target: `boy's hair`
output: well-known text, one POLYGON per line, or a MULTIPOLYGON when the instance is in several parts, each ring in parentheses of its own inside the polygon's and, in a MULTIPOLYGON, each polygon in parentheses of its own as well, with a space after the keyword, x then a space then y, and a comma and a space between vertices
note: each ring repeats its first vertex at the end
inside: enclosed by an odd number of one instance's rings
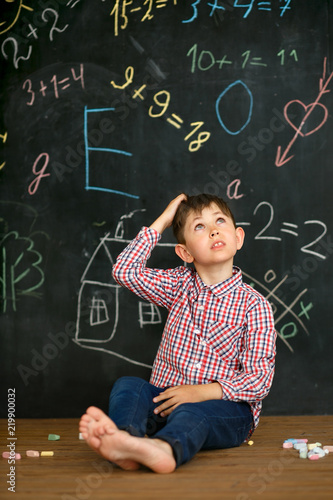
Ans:
POLYGON ((235 227, 236 225, 234 217, 227 203, 221 198, 217 196, 203 193, 198 195, 191 196, 187 196, 187 199, 181 202, 178 208, 172 223, 174 236, 177 238, 178 243, 185 244, 184 230, 186 221, 190 212, 201 213, 203 209, 208 207, 214 202, 226 216, 230 217, 235 227))

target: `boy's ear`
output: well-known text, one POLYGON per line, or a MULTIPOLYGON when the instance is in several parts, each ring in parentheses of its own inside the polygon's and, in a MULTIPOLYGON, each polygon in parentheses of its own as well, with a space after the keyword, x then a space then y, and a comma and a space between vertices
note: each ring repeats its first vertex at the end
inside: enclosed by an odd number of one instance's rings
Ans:
POLYGON ((242 248, 245 236, 245 233, 242 227, 237 227, 236 230, 237 248, 237 250, 240 250, 242 248))
POLYGON ((177 244, 175 248, 175 251, 179 258, 183 261, 187 263, 192 263, 194 259, 191 254, 190 254, 186 248, 186 246, 182 244, 177 244))

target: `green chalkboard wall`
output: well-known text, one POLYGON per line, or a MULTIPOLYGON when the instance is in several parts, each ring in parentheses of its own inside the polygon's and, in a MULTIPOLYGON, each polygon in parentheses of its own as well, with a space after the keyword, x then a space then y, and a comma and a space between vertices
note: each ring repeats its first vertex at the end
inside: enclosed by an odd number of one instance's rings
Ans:
MULTIPOLYGON (((316 414, 333 413, 332 368, 333 211, 332 192, 333 131, 332 3, 328 0, 225 0, 92 0, 16 0, 1 6, 0 23, 1 112, 0 117, 0 294, 1 416, 7 416, 7 389, 15 388, 17 417, 78 417, 90 403, 107 408, 109 391, 117 377, 128 374, 148 378, 166 316, 165 311, 149 306, 115 283, 111 275, 112 263, 127 241, 133 238, 142 225, 150 224, 173 197, 183 191, 192 194, 206 191, 226 198, 246 233, 245 245, 235 258, 246 280, 272 301, 278 333, 276 377, 263 409, 266 414, 316 414)), ((172 232, 166 232, 148 264, 163 267, 181 265, 174 253, 172 232)))

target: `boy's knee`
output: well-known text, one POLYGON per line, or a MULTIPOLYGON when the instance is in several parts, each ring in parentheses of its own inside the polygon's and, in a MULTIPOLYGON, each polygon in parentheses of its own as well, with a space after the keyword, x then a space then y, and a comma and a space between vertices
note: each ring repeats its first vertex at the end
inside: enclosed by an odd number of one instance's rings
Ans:
POLYGON ((123 387, 128 387, 137 386, 138 384, 142 384, 143 380, 141 378, 133 376, 123 376, 116 380, 116 381, 113 386, 113 389, 123 387))

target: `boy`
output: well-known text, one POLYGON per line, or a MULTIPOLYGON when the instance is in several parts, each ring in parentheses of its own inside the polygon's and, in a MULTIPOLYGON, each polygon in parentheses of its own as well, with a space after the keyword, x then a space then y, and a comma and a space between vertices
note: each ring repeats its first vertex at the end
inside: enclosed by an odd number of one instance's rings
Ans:
POLYGON ((234 254, 243 246, 244 230, 236 225, 230 209, 222 199, 206 194, 189 197, 182 193, 172 201, 156 221, 148 228, 144 227, 119 256, 113 269, 114 279, 143 298, 167 308, 169 312, 149 383, 137 377, 122 377, 114 385, 110 396, 109 417, 96 407, 90 407, 80 421, 80 430, 89 445, 105 458, 125 469, 134 470, 142 464, 159 473, 168 473, 187 461, 201 449, 227 448, 240 445, 253 431, 258 424, 263 399, 269 392, 273 378, 276 334, 270 305, 258 292, 242 282, 241 271, 233 265, 234 254), (165 229, 172 225, 178 242, 175 248, 176 254, 187 264, 193 263, 194 268, 181 266, 175 269, 163 270, 146 268, 146 262, 165 229))

